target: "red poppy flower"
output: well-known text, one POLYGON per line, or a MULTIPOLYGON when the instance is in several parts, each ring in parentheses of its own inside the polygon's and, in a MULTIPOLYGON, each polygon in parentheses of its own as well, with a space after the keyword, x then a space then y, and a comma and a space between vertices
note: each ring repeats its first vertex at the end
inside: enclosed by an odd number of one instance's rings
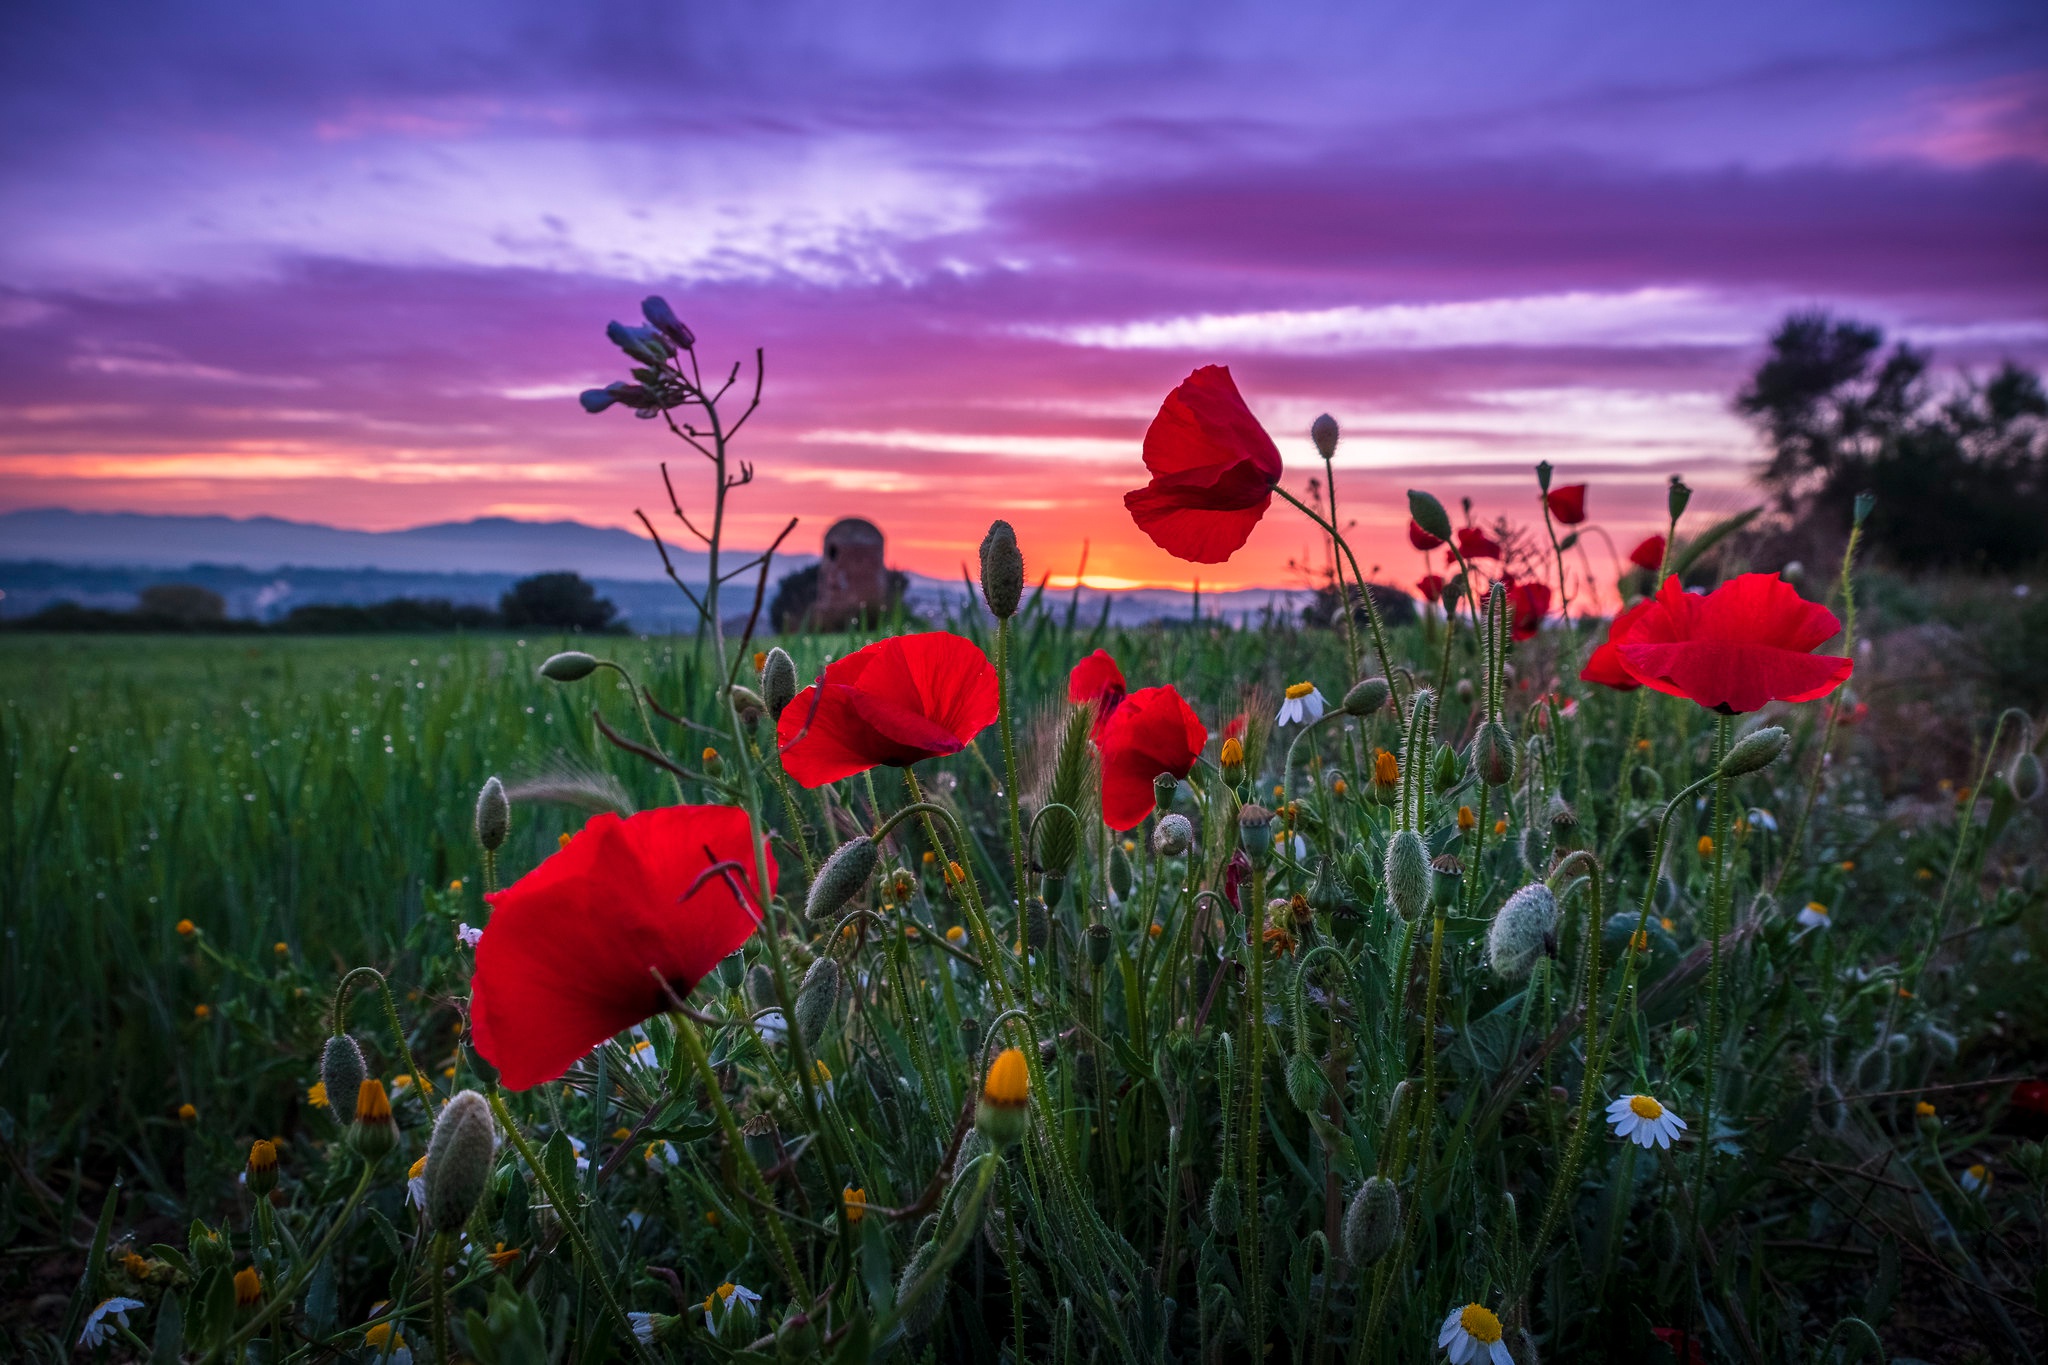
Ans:
POLYGON ((1097 740, 1101 751, 1103 820, 1112 828, 1120 831, 1135 828, 1155 809, 1153 781, 1163 771, 1185 779, 1208 740, 1208 731, 1175 688, 1162 685, 1129 693, 1097 740))
POLYGON ((1465 560, 1482 559, 1501 559, 1501 544, 1480 528, 1467 526, 1457 529, 1458 551, 1465 560))
POLYGON ((1615 616, 1610 623, 1607 639, 1594 650, 1580 674, 1580 680, 1599 684, 1621 691, 1635 690, 1642 685, 1622 664, 1616 643, 1633 629, 1635 621, 1652 607, 1653 599, 1645 599, 1615 616))
POLYGON ((1069 673, 1069 702, 1078 705, 1096 703, 1096 712, 1093 729, 1097 738, 1127 693, 1126 679, 1113 658, 1106 650, 1098 649, 1078 662, 1069 673))
MULTIPOLYGON (((760 923, 761 903, 746 811, 730 806, 673 806, 621 818, 608 812, 592 818, 565 846, 512 886, 486 897, 494 911, 476 946, 470 1019, 476 1047, 514 1090, 555 1079, 599 1043, 671 1006, 656 971, 678 997, 687 994, 719 961, 740 947, 760 923)), ((770 896, 775 890, 776 868, 771 854, 767 861, 770 896)))
POLYGON ((777 736, 785 771, 803 787, 812 788, 886 764, 905 767, 923 759, 955 753, 998 716, 997 673, 981 650, 970 641, 943 631, 883 639, 828 665, 817 684, 798 693, 779 718, 777 736))
POLYGON ((1806 600, 1775 574, 1744 574, 1705 595, 1687 593, 1674 574, 1622 633, 1611 629, 1609 641, 1621 668, 1641 684, 1727 714, 1753 711, 1772 701, 1801 702, 1825 696, 1853 673, 1852 660, 1811 652, 1840 631, 1839 620, 1822 605, 1806 600))
POLYGON ((1426 552, 1444 544, 1443 540, 1431 534, 1411 519, 1408 530, 1408 537, 1412 545, 1418 550, 1426 552))
POLYGON ((1511 634, 1515 640, 1522 641, 1534 638, 1547 614, 1550 605, 1551 591, 1547 585, 1539 582, 1510 583, 1507 591, 1508 603, 1512 613, 1511 634))
POLYGON ((1250 879, 1253 869, 1250 857, 1240 848, 1235 851, 1226 865, 1224 877, 1224 892, 1232 907, 1242 912, 1240 901, 1240 890, 1250 879))
POLYGON ((1439 600, 1446 582, 1443 576, 1432 573, 1424 576, 1416 585, 1424 600, 1430 603, 1435 603, 1439 600))
POLYGON ((1551 517, 1560 524, 1574 527, 1585 520, 1585 499, 1588 486, 1584 484, 1556 487, 1548 493, 1546 501, 1551 517))
POLYGON ((1705 1358, 1697 1344, 1681 1329, 1666 1327, 1652 1327, 1653 1335, 1670 1350, 1679 1365, 1705 1365, 1705 1358))
POLYGON ((1640 543, 1630 552, 1629 559, 1632 564, 1656 574, 1662 567, 1666 544, 1665 538, 1662 534, 1651 536, 1640 543))
POLYGON ((2038 1115, 2048 1115, 2048 1084, 2038 1080, 2025 1080, 2015 1085, 2010 1098, 2013 1107, 2038 1115))
POLYGON ((1235 738, 1242 740, 1247 728, 1248 720, 1246 713, 1241 712, 1227 720, 1223 733, 1223 739, 1230 739, 1235 738))
POLYGON ((1243 545, 1271 502, 1271 489, 1282 476, 1282 459, 1275 445, 1246 406, 1225 366, 1208 366, 1197 370, 1168 396, 1144 437, 1144 463, 1153 476, 1147 487, 1125 494, 1125 504, 1137 525, 1170 554, 1197 563, 1223 563, 1243 545))

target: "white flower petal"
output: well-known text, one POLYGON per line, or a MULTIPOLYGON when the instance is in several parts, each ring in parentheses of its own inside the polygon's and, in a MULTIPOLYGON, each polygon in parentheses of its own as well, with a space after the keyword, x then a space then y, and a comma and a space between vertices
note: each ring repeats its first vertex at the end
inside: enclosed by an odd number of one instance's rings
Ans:
POLYGON ((1462 1309, 1453 1308, 1441 1326, 1438 1342, 1439 1347, 1447 1347, 1458 1333, 1462 1332, 1461 1321, 1462 1309))
POLYGON ((1490 1353, 1492 1365, 1514 1365, 1513 1357, 1502 1338, 1491 1344, 1490 1353))

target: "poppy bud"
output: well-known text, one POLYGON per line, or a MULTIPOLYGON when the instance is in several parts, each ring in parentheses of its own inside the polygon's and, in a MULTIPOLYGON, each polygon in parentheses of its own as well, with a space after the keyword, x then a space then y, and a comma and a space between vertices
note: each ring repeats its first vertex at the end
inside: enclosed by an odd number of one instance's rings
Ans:
POLYGON ((278 1165, 275 1145, 267 1140, 258 1140, 252 1143, 246 1166, 245 1176, 247 1187, 253 1196, 259 1199, 266 1198, 277 1185, 278 1165))
POLYGON ((1692 491, 1678 474, 1671 476, 1667 500, 1670 519, 1675 522, 1682 516, 1689 502, 1692 491))
POLYGON ((837 959, 828 955, 813 962, 800 985, 794 1005, 797 1027, 807 1047, 815 1047, 823 1040, 835 1020, 842 982, 842 972, 837 959))
POLYGON ((351 1037, 345 1034, 336 1034, 329 1038, 324 1048, 321 1065, 322 1080, 330 1107, 337 1122, 346 1126, 354 1121, 357 1095, 367 1075, 367 1068, 360 1050, 351 1037))
POLYGON ((838 848, 821 867, 809 890, 805 913, 813 920, 823 920, 835 916, 862 888, 877 867, 879 855, 874 841, 864 834, 849 840, 838 848))
POLYGON ((1853 526, 1860 528, 1874 509, 1875 495, 1866 491, 1858 494, 1854 500, 1852 508, 1853 526))
POLYGON ((348 1140, 351 1147, 372 1166, 396 1146, 397 1135, 387 1092, 381 1080, 366 1077, 358 1086, 353 1119, 348 1131, 348 1140))
POLYGON ((752 725, 767 709, 764 699, 752 689, 740 684, 735 684, 726 690, 733 705, 742 719, 752 725))
POLYGON ((473 1213, 490 1175, 496 1148, 495 1122, 483 1094, 467 1089, 454 1096, 442 1110, 434 1128, 426 1155, 426 1222, 438 1234, 458 1233, 473 1213))
POLYGON ((2042 765, 2038 757, 2031 751, 2023 751, 2015 757, 2008 771, 2007 780, 2015 798, 2022 803, 2029 802, 2039 795, 2044 785, 2042 765))
POLYGON ((1770 726, 1758 730, 1742 738, 1731 747, 1720 764, 1719 776, 1731 779, 1758 771, 1776 760, 1786 747, 1788 734, 1782 727, 1770 726))
POLYGON ((1000 1052, 990 1066, 977 1103, 975 1126, 998 1150, 1008 1147, 1022 1137, 1028 1125, 1029 1069, 1023 1052, 1015 1047, 1000 1052))
POLYGON ((1387 1254, 1399 1233, 1401 1210, 1398 1189, 1391 1180, 1375 1175, 1364 1182, 1348 1206, 1342 1223, 1342 1245, 1346 1261, 1355 1268, 1370 1267, 1387 1254))
POLYGON ((1548 461, 1540 461, 1535 469, 1541 492, 1548 494, 1551 484, 1553 470, 1548 461))
POLYGON ((1564 831, 1576 828, 1579 822, 1575 808, 1560 794, 1554 792, 1547 803, 1546 814, 1554 833, 1560 834, 1564 831))
POLYGON ((1411 519, 1427 533, 1438 540, 1447 542, 1453 539, 1454 533, 1446 511, 1440 502, 1431 494, 1422 490, 1409 489, 1407 495, 1411 519))
POLYGON ((1456 783, 1458 776, 1458 764, 1456 751, 1447 743, 1440 743, 1434 752, 1432 778, 1434 790, 1441 792, 1447 790, 1456 783))
POLYGON ((907 1261, 897 1283, 896 1292, 898 1303, 902 1309, 901 1326, 906 1335, 915 1336, 927 1331, 936 1321, 943 1306, 947 1282, 941 1275, 917 1300, 906 1305, 903 1298, 924 1276, 936 1257, 937 1243, 929 1239, 918 1246, 907 1261))
POLYGON ((999 620, 1005 620, 1015 615, 1021 599, 1025 568, 1013 528, 1005 520, 995 520, 980 545, 981 582, 982 594, 990 612, 999 620))
POLYGON ((757 963, 749 969, 744 982, 744 995, 751 1009, 758 1011, 773 1008, 778 1004, 774 976, 766 965, 757 963))
POLYGON ((1310 431, 1311 438, 1320 456, 1327 461, 1333 457, 1340 436, 1338 424, 1334 418, 1328 414, 1323 414, 1313 421, 1310 431))
POLYGON ((1321 1106, 1327 1085, 1326 1077, 1307 1052, 1297 1051, 1291 1055, 1285 1071, 1285 1084, 1291 1102, 1303 1113, 1313 1113, 1321 1106))
POLYGON ((1363 718, 1372 716, 1384 708, 1390 695, 1390 686, 1385 678, 1369 678, 1357 682, 1345 695, 1341 703, 1341 709, 1351 716, 1363 718))
POLYGON ((1167 814, 1157 821, 1153 832, 1152 843, 1154 854, 1163 857, 1177 857, 1185 854, 1193 843, 1193 828, 1187 817, 1177 814, 1167 814))
POLYGON ((1262 862, 1270 852, 1273 844, 1273 812, 1255 803, 1241 806, 1238 815, 1240 842, 1246 853, 1256 864, 1262 862))
POLYGON ((1134 881, 1133 872, 1129 858, 1119 849, 1111 851, 1108 861, 1108 880, 1112 894, 1120 901, 1127 900, 1132 893, 1134 881))
POLYGON ((510 810, 508 797, 499 778, 494 775, 487 779, 478 795, 474 820, 475 833, 479 844, 488 852, 494 852, 504 844, 509 833, 510 810))
POLYGON ((1051 940, 1051 920, 1049 908, 1042 898, 1032 898, 1026 902, 1024 918, 1024 940, 1027 948, 1034 952, 1043 951, 1051 940))
POLYGON ((539 666, 538 673, 541 678, 560 683, 568 683, 578 681, 589 676, 598 666, 599 661, 590 654, 580 651, 566 651, 551 656, 539 666))
POLYGON ((798 692, 798 681, 794 663, 790 655, 779 645, 767 651, 760 674, 762 701, 770 716, 777 720, 798 692))
POLYGON ((694 348, 695 338, 691 329, 681 322, 667 301, 659 296, 649 296, 641 304, 644 319, 680 351, 688 351, 694 348))
POLYGON ((1419 834, 1411 830, 1400 830, 1390 838, 1385 859, 1385 874, 1389 899, 1396 912, 1404 919, 1412 919, 1429 906, 1434 878, 1427 849, 1419 834))
POLYGON ((1556 922, 1557 906, 1553 892, 1541 881, 1523 887, 1510 896, 1495 915, 1487 936, 1488 958, 1495 972, 1505 980, 1516 981, 1525 978, 1536 959, 1543 951, 1556 922))
POLYGON ((1162 814, 1170 810, 1178 787, 1178 778, 1170 772, 1161 772, 1155 776, 1153 786, 1155 797, 1155 809, 1162 814))
POLYGON ((1514 780, 1516 770, 1517 748, 1503 724, 1489 719, 1479 727, 1473 738, 1470 751, 1473 765, 1483 783, 1491 787, 1505 786, 1514 780))
POLYGON ((1207 1208, 1208 1219, 1212 1229, 1219 1237, 1229 1237, 1237 1231, 1241 1220, 1242 1204, 1236 1179, 1228 1174, 1220 1175, 1212 1186, 1207 1208))
POLYGON ((1083 935, 1084 950, 1091 965, 1097 968, 1103 967, 1110 957, 1113 945, 1112 935, 1108 925, 1099 922, 1088 925, 1083 935))

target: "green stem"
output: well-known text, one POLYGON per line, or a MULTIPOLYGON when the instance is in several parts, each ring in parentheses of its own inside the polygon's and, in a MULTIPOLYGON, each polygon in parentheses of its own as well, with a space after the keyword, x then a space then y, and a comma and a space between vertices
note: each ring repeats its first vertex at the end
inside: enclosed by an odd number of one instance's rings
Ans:
POLYGON ((1285 489, 1276 485, 1272 491, 1304 513, 1327 533, 1342 551, 1345 558, 1350 564, 1354 578, 1358 581, 1367 611, 1369 628, 1379 657, 1382 674, 1396 691, 1397 701, 1399 683, 1390 662, 1383 621, 1366 579, 1359 567, 1348 543, 1332 522, 1328 521, 1285 489))
POLYGON ((388 1026, 427 1116, 431 1119, 434 1111, 428 1097, 431 1092, 416 1064, 395 1007, 395 1001, 385 977, 378 969, 366 966, 353 969, 343 976, 337 986, 333 1009, 333 1030, 337 1035, 344 1032, 345 1017, 351 989, 357 977, 367 976, 375 980, 380 993, 388 1026))
POLYGON ((1006 617, 999 621, 997 636, 997 660, 1000 735, 1004 760, 1004 783, 1013 855, 1014 897, 1019 916, 1023 916, 1027 890, 1025 869, 1026 859, 1022 835, 1017 763, 1013 733, 1014 681, 1011 675, 1011 621, 1006 617))
POLYGON ((1253 874, 1248 885, 1248 944, 1251 957, 1250 972, 1247 1079, 1244 1127, 1244 1214, 1240 1240, 1245 1293, 1248 1297, 1254 1358, 1258 1359, 1266 1340, 1266 1296, 1260 1263, 1262 1213, 1259 1200, 1261 1167, 1262 1083, 1266 1025, 1263 999, 1265 950, 1264 858, 1254 860, 1253 874))
MULTIPOLYGON (((1700 1148, 1690 1216, 1694 1236, 1688 1239, 1689 1246, 1695 1242, 1714 1145, 1712 1124, 1715 1101, 1715 1077, 1720 1025, 1719 997, 1721 986, 1721 941, 1726 925, 1730 875, 1727 844, 1732 815, 1729 806, 1730 778, 1717 773, 1715 779, 1714 870, 1708 909, 1710 942, 1700 1148)), ((1714 755, 1717 766, 1727 752, 1732 737, 1732 716, 1717 716, 1714 755)))
POLYGON ((346 1226, 354 1210, 368 1190, 375 1166, 367 1160, 356 1185, 326 1234, 283 1292, 273 1294, 261 1310, 226 1342, 201 1357, 200 1365, 210 1365, 225 1354, 231 1359, 239 1359, 241 1347, 287 1306, 295 1302, 314 1271, 323 1261, 346 1226))

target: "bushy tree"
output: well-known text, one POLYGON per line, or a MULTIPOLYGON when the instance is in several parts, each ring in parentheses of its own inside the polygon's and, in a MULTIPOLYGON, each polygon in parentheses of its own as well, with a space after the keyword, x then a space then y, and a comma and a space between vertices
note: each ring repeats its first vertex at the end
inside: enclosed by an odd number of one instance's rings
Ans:
POLYGON ((506 626, 516 629, 534 627, 591 632, 607 630, 618 610, 612 602, 597 597, 594 587, 575 572, 550 572, 519 579, 500 599, 500 611, 506 626))

